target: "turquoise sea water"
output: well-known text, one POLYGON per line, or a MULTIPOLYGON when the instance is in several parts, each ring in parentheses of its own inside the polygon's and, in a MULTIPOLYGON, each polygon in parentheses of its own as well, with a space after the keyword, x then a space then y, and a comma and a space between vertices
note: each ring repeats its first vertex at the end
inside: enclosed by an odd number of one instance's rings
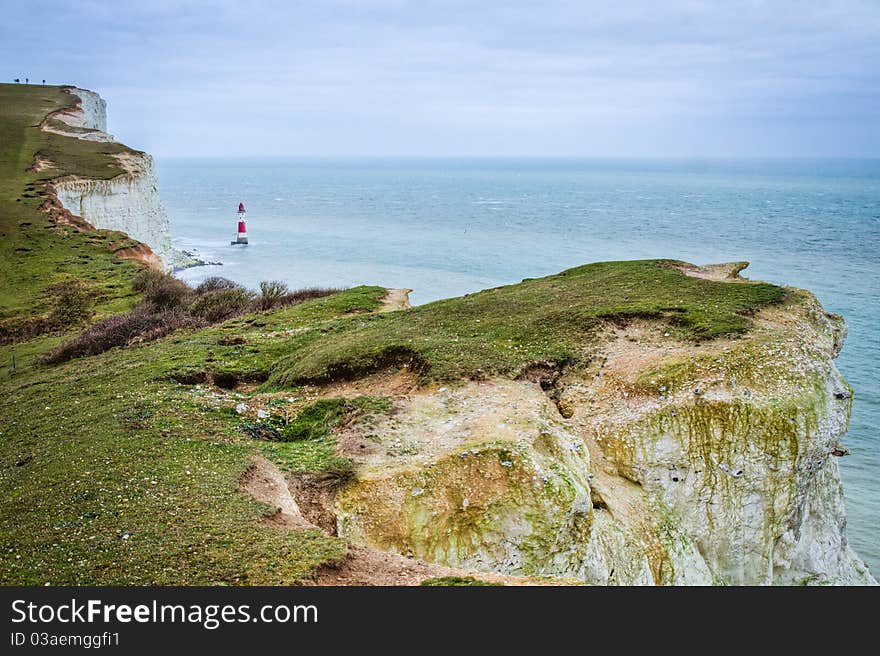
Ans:
POLYGON ((218 274, 254 287, 263 279, 282 279, 292 287, 370 284, 413 288, 412 302, 420 303, 552 273, 590 261, 663 257, 702 263, 750 260, 745 276, 813 290, 827 309, 846 316, 850 336, 837 364, 856 391, 850 432, 845 441, 854 454, 841 460, 847 504, 849 541, 875 574, 880 574, 880 336, 880 160, 702 161, 377 160, 373 161, 173 161, 159 161, 160 189, 172 220, 175 244, 224 266, 192 268, 179 274, 190 282, 218 274), (239 200, 247 205, 250 246, 231 246, 239 200))

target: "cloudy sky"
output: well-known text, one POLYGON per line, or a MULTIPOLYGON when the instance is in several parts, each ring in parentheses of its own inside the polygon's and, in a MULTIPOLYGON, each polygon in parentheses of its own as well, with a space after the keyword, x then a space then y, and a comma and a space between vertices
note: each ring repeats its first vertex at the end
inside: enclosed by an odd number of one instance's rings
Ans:
POLYGON ((0 67, 7 82, 17 76, 78 85, 99 91, 109 101, 110 129, 123 141, 161 156, 342 156, 346 155, 469 156, 880 156, 880 2, 869 0, 703 2, 687 0, 633 2, 449 0, 223 1, 150 0, 124 1, 50 0, 5 3, 0 31, 0 67))

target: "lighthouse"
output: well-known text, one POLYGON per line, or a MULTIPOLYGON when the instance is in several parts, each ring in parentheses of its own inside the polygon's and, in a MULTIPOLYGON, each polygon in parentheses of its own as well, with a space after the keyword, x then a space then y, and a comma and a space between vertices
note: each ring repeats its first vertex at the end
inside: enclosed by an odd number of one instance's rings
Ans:
POLYGON ((231 242, 232 245, 247 245, 248 243, 245 218, 246 218, 246 212, 243 203, 240 201, 238 211, 238 226, 236 239, 231 242))

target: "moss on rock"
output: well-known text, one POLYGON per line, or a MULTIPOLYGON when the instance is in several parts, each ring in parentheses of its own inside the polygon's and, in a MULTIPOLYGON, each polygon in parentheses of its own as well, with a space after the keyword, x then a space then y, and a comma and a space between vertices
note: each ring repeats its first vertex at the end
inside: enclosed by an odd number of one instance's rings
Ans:
POLYGON ((527 575, 566 575, 575 570, 579 545, 587 543, 592 511, 588 479, 589 458, 575 439, 564 444, 564 434, 544 432, 532 439, 515 442, 485 442, 442 455, 423 466, 363 472, 356 483, 341 491, 336 500, 339 535, 352 541, 448 565, 527 575))

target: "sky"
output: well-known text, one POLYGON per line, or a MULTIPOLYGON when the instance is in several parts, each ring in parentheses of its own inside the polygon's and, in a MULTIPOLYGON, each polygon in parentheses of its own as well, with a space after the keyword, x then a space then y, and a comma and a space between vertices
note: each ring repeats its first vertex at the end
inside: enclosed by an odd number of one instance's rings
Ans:
POLYGON ((4 0, 0 32, 0 70, 6 81, 25 77, 97 90, 108 102, 109 129, 123 142, 161 157, 522 156, 545 157, 880 157, 880 0, 726 1, 669 0, 648 2, 435 0, 193 1, 4 0))

